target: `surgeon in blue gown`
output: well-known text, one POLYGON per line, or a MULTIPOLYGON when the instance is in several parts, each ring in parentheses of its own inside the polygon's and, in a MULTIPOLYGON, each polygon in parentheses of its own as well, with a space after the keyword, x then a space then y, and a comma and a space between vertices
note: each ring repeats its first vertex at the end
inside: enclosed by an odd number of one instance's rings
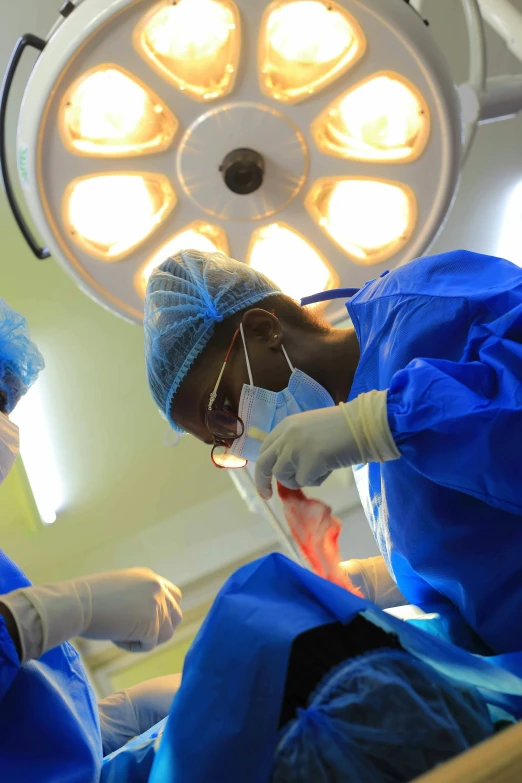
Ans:
MULTIPOLYGON (((179 589, 147 569, 127 569, 44 586, 33 586, 13 561, 0 549, 0 781, 7 783, 94 783, 99 781, 103 754, 110 753, 153 725, 167 714, 179 684, 179 676, 159 678, 112 695, 98 704, 78 655, 68 640, 76 636, 110 640, 130 651, 148 650, 170 638, 181 617, 179 589)), ((0 484, 12 468, 19 446, 18 429, 8 416, 43 368, 43 360, 28 334, 25 319, 0 300, 0 484)))
MULTIPOLYGON (((462 250, 419 259, 368 282, 361 290, 328 291, 299 304, 285 297, 277 286, 247 265, 217 254, 182 251, 163 263, 149 279, 145 309, 145 345, 149 385, 156 404, 174 428, 188 432, 211 446, 213 462, 220 467, 237 467, 247 461, 256 462, 256 482, 262 496, 270 497, 274 479, 291 488, 319 486, 334 470, 353 466, 362 503, 382 556, 382 565, 407 601, 426 610, 440 612, 457 626, 465 624, 482 652, 509 654, 522 650, 522 462, 522 269, 505 260, 462 250), (335 330, 307 305, 335 298, 345 299, 352 328, 335 330)), ((456 629, 452 638, 465 645, 456 629)))

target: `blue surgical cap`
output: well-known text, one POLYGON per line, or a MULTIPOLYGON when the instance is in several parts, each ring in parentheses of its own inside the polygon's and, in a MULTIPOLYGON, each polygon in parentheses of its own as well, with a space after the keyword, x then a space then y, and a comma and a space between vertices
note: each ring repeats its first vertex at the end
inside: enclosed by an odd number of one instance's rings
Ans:
POLYGON ((348 661, 327 677, 310 700, 307 709, 299 710, 298 718, 286 727, 276 752, 272 781, 276 783, 340 783, 346 781, 363 781, 367 783, 406 783, 493 735, 494 730, 486 704, 476 689, 446 678, 421 661, 403 652, 384 649, 348 661))
POLYGON ((0 298, 0 394, 5 399, 4 412, 10 414, 20 399, 35 381, 44 366, 44 361, 40 353, 30 338, 26 319, 7 305, 5 301, 0 298))
POLYGON ((272 295, 281 295, 281 290, 267 278, 244 263, 232 259, 218 252, 209 253, 183 249, 158 267, 149 279, 145 301, 145 314, 144 319, 146 364, 149 385, 156 404, 174 429, 181 431, 171 418, 170 411, 174 397, 186 375, 213 335, 216 323, 272 295))

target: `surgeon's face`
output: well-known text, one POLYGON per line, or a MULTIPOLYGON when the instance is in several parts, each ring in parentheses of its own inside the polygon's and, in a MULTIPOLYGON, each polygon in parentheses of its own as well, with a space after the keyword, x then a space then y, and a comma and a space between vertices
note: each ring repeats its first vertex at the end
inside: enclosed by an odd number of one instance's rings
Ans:
MULTIPOLYGON (((209 399, 221 371, 229 346, 219 339, 213 338, 191 369, 177 393, 171 413, 174 420, 180 427, 200 440, 210 445, 215 442, 205 423, 209 399)), ((271 391, 280 391, 288 385, 290 371, 281 348, 283 341, 283 329, 277 318, 267 311, 255 308, 243 315, 242 322, 254 384, 271 391)), ((231 354, 218 388, 213 408, 232 411, 237 414, 243 385, 249 382, 243 342, 239 334, 234 342, 231 354)))

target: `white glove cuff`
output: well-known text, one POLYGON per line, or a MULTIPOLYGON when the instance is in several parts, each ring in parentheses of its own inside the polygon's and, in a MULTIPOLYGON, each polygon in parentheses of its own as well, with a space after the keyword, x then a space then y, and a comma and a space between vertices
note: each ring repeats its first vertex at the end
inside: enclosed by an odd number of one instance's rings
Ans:
POLYGON ((40 656, 43 643, 43 632, 40 618, 36 610, 30 601, 19 591, 14 591, 10 593, 2 596, 0 602, 8 608, 12 616, 17 629, 21 648, 21 664, 40 656))
POLYGON ((394 441, 389 425, 387 411, 387 390, 380 391, 374 390, 360 395, 350 402, 340 404, 346 421, 359 450, 360 456, 360 464, 367 464, 373 462, 382 463, 400 458, 400 453, 394 441))
POLYGON ((79 580, 74 582, 64 582, 38 587, 24 588, 16 592, 29 601, 38 615, 39 625, 41 629, 39 649, 35 645, 36 637, 33 630, 27 637, 32 639, 29 658, 38 658, 47 651, 56 647, 72 638, 81 634, 88 626, 91 620, 92 612, 92 601, 89 587, 86 583, 79 580))

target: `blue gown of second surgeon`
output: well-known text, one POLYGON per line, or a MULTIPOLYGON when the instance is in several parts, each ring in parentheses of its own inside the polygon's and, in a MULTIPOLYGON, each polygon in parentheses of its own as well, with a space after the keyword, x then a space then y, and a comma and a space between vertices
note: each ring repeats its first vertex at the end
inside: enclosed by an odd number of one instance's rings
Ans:
POLYGON ((360 343, 360 358, 349 399, 373 389, 388 390, 388 414, 391 431, 402 458, 383 464, 372 464, 355 468, 358 489, 379 548, 402 593, 411 603, 429 610, 448 599, 494 653, 522 651, 522 269, 507 261, 462 250, 419 260, 368 283, 346 304, 360 343))
MULTIPOLYGON (((102 745, 96 700, 78 655, 72 646, 66 643, 46 653, 37 661, 31 661, 21 666, 13 642, 7 632, 4 620, 0 616, 0 780, 5 783, 98 783, 102 761, 102 745)), ((19 568, 0 549, 0 595, 31 584, 19 568)))

